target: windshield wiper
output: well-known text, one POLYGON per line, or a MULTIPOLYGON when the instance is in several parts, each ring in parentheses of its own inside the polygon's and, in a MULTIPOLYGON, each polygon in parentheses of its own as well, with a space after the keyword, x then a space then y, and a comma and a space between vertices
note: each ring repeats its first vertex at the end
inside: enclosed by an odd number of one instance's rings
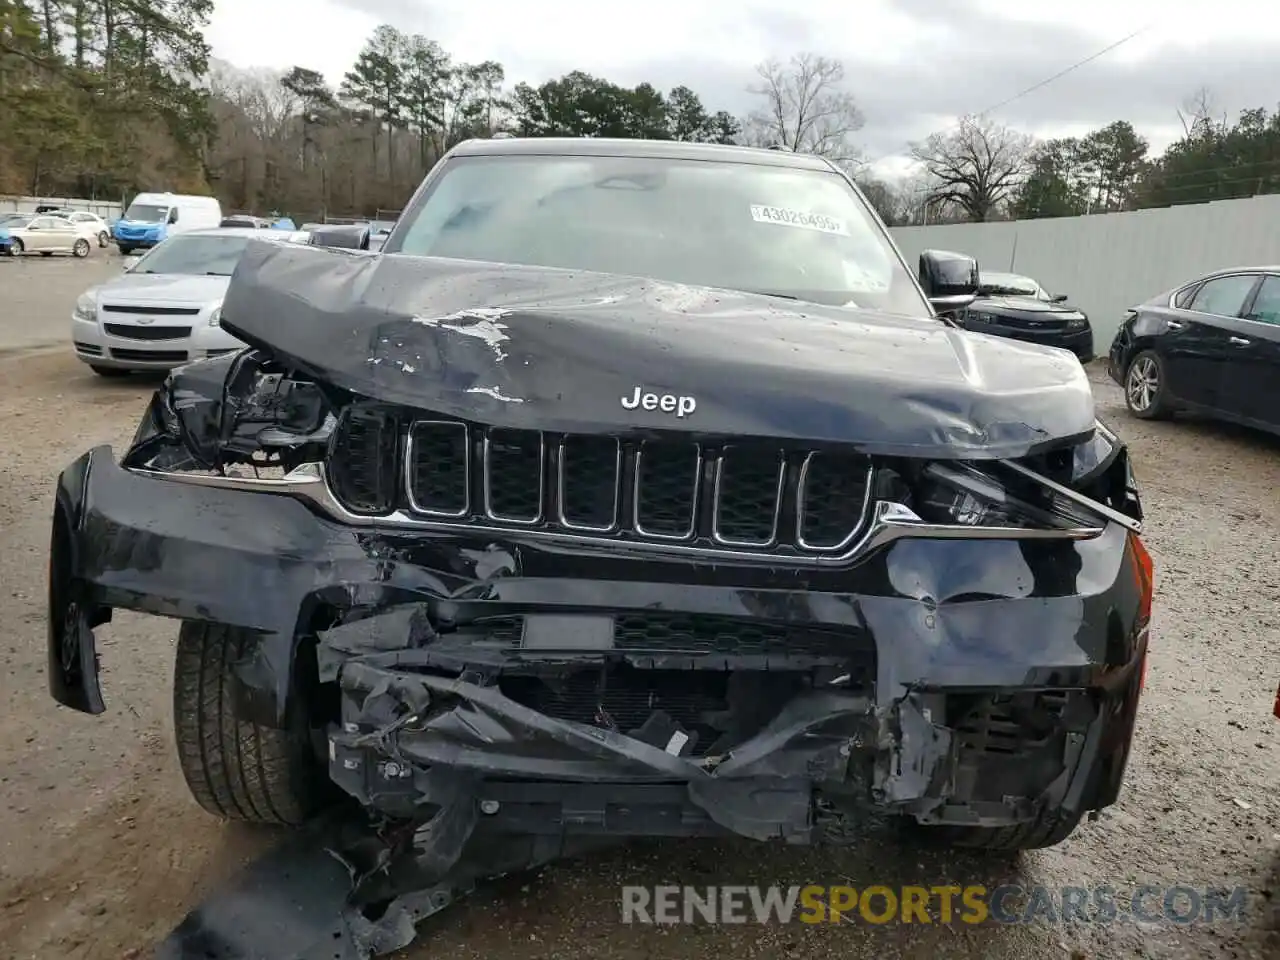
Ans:
POLYGON ((796 295, 766 290, 750 290, 746 292, 751 294, 795 301, 802 299, 796 295))

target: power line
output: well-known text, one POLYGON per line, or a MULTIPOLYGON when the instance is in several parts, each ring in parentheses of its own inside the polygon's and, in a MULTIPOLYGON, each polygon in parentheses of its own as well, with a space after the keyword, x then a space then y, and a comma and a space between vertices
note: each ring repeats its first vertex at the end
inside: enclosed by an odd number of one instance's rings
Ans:
MULTIPOLYGON (((1153 20, 1129 34, 1052 75, 1002 101, 975 114, 967 114, 966 116, 984 116, 1015 102, 1045 87, 1063 77, 1111 52, 1148 31, 1158 22, 1153 20)), ((892 152, 864 164, 864 169, 882 161, 900 155, 892 152)), ((959 126, 963 120, 959 120, 937 132, 947 132, 959 126)))
POLYGON ((978 116, 984 116, 1002 108, 1038 90, 1088 64, 1098 59, 1151 29, 1157 21, 1153 21, 1085 58, 1074 63, 1059 72, 976 114, 978 116))

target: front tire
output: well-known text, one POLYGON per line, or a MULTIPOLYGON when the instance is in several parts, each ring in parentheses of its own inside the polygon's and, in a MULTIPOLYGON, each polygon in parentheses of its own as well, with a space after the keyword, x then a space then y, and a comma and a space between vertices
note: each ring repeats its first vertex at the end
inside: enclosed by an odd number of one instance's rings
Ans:
POLYGON ((224 818, 257 824, 299 825, 323 806, 327 774, 314 753, 304 716, 293 716, 288 730, 264 727, 236 715, 232 688, 232 669, 252 641, 252 631, 216 623, 184 622, 178 636, 174 682, 174 729, 180 765, 191 795, 206 811, 224 818))
POLYGON ((1002 827, 993 827, 938 825, 922 825, 912 819, 906 826, 914 837, 931 846, 980 850, 995 853, 1013 853, 1024 850, 1041 849, 1054 846, 1066 840, 1077 828, 1083 817, 1082 813, 1068 813, 1059 809, 1043 810, 1033 821, 1002 827))
POLYGON ((76 240, 73 246, 72 251, 73 256, 77 258, 85 258, 89 255, 90 249, 90 244, 87 239, 81 238, 76 240))
POLYGON ((99 248, 104 250, 107 246, 109 241, 109 236, 107 232, 103 231, 98 234, 97 239, 99 248))
POLYGON ((128 256, 132 254, 134 249, 134 247, 123 244, 118 244, 118 249, 121 255, 128 256))
POLYGON ((1167 375, 1161 358, 1154 350, 1141 350, 1130 361, 1126 369, 1123 385, 1126 405, 1132 415, 1141 419, 1154 420, 1167 419, 1173 412, 1173 406, 1167 383, 1167 375))
POLYGON ((23 242, 17 238, 11 238, 10 255, 13 256, 20 256, 24 254, 25 250, 23 242))

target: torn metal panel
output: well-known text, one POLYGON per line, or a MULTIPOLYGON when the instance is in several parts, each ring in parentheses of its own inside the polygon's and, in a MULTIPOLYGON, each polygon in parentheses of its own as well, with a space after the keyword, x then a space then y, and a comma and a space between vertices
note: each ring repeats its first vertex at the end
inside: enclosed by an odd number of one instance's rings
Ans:
POLYGON ((1011 457, 1089 436, 1094 426, 1093 402, 1085 373, 1071 355, 963 333, 930 319, 913 319, 809 303, 788 306, 763 296, 587 272, 394 256, 358 257, 312 247, 251 243, 233 278, 223 308, 223 325, 237 336, 332 384, 365 396, 500 426, 570 432, 658 429, 852 444, 868 454, 981 458, 1011 457), (622 402, 639 386, 645 392, 695 395, 696 414, 678 418, 657 404, 626 410, 622 402))
POLYGON ((469 894, 480 881, 538 868, 558 858, 601 847, 601 840, 566 843, 546 838, 509 837, 498 834, 478 835, 445 871, 431 865, 430 838, 392 825, 377 825, 360 814, 348 810, 312 824, 279 844, 227 881, 187 915, 156 949, 155 960, 369 960, 410 946, 417 934, 417 925, 469 894))

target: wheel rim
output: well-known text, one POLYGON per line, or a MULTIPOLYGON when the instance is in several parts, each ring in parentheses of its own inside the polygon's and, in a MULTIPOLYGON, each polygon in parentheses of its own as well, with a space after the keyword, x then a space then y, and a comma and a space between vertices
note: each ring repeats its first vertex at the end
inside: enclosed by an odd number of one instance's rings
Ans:
POLYGON ((1132 365, 1127 378, 1126 389, 1127 399, 1130 407, 1137 411, 1144 412, 1151 408, 1155 400, 1159 387, 1159 371, 1154 359, 1149 356, 1139 357, 1132 365))
POLYGON ((82 239, 76 242, 73 249, 74 254, 81 257, 86 256, 89 250, 89 243, 82 239))

